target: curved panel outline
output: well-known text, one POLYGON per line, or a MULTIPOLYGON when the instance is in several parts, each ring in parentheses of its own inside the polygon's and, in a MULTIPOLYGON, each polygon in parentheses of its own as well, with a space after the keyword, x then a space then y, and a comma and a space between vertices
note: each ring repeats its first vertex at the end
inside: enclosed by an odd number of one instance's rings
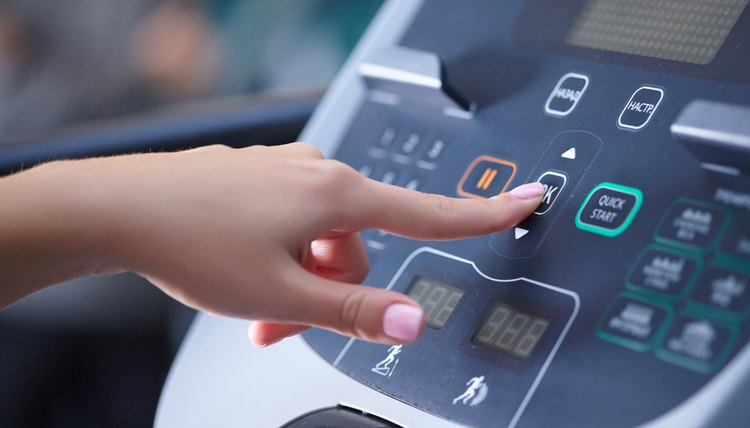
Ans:
MULTIPOLYGON (((546 289, 566 295, 572 298, 574 302, 574 308, 567 322, 537 375, 508 426, 509 428, 513 428, 518 422, 550 365, 579 312, 580 306, 580 299, 577 293, 539 281, 523 277, 508 279, 502 279, 491 277, 480 270, 475 262, 434 248, 425 246, 419 248, 410 254, 402 264, 385 289, 390 291, 409 265, 419 254, 428 253, 443 257, 472 266, 478 275, 492 282, 505 283, 524 281, 546 289)), ((348 341, 334 361, 332 366, 337 367, 356 339, 352 338, 348 341)))

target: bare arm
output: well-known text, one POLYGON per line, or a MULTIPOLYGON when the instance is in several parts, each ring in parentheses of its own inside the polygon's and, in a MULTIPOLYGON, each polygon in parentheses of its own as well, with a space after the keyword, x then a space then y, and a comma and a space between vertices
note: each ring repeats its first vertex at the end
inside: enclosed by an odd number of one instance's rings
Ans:
POLYGON ((4 306, 48 285, 84 275, 132 271, 142 275, 171 296, 194 308, 225 315, 261 321, 250 330, 253 343, 263 346, 312 325, 383 343, 402 343, 417 339, 424 325, 420 306, 403 294, 358 285, 366 276, 369 268, 359 230, 374 228, 417 239, 450 239, 489 234, 512 226, 531 213, 541 200, 542 186, 536 183, 488 200, 457 199, 419 193, 369 180, 339 162, 323 159, 314 147, 299 143, 272 148, 258 147, 236 150, 218 146, 172 154, 147 154, 75 161, 55 162, 0 180, 0 305, 4 306))

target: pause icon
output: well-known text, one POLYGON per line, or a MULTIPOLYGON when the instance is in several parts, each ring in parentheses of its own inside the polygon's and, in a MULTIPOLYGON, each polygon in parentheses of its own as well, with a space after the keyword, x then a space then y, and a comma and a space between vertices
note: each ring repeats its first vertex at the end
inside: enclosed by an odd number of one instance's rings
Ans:
POLYGON ((495 178, 499 170, 492 168, 487 167, 485 170, 480 179, 477 183, 476 188, 483 190, 487 190, 495 178))

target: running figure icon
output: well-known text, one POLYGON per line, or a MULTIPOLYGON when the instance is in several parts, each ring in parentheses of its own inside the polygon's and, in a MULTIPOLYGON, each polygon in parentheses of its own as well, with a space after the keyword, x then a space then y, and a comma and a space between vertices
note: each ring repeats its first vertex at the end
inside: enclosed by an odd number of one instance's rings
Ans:
POLYGON ((480 376, 478 377, 474 377, 466 383, 468 387, 466 391, 453 400, 454 405, 461 401, 462 405, 477 406, 486 398, 488 391, 488 386, 484 382, 485 376, 480 376))
POLYGON ((374 372, 383 376, 390 377, 399 361, 396 357, 401 351, 402 345, 392 345, 388 350, 388 354, 386 358, 378 363, 371 370, 374 372))

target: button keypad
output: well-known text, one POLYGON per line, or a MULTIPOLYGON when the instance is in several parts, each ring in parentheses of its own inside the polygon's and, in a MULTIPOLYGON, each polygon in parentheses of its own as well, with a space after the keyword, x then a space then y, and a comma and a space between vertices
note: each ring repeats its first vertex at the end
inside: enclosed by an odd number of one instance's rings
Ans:
MULTIPOLYGON (((743 228, 745 218, 732 222, 734 214, 730 209, 701 201, 682 198, 673 203, 657 227, 654 237, 656 243, 643 250, 628 274, 626 286, 637 299, 662 305, 667 310, 680 314, 656 340, 655 353, 662 360, 699 373, 712 373, 722 366, 732 351, 740 329, 740 323, 750 312, 750 270, 737 254, 730 254, 747 233, 743 228), (725 232, 731 222, 730 232, 740 227, 739 233, 725 232)), ((599 337, 642 352, 646 348, 633 338, 624 339, 608 333, 601 325, 597 330, 599 337)), ((610 307, 615 307, 622 298, 618 294, 610 307)))
MULTIPOLYGON (((430 171, 438 168, 438 161, 449 148, 445 138, 433 136, 427 137, 427 133, 414 130, 402 130, 389 126, 373 131, 374 142, 367 148, 366 152, 370 159, 357 168, 362 175, 382 182, 386 184, 399 186, 412 190, 423 190, 428 179, 430 171)), ((387 248, 393 236, 383 231, 370 230, 363 232, 365 243, 372 255, 387 248)))

